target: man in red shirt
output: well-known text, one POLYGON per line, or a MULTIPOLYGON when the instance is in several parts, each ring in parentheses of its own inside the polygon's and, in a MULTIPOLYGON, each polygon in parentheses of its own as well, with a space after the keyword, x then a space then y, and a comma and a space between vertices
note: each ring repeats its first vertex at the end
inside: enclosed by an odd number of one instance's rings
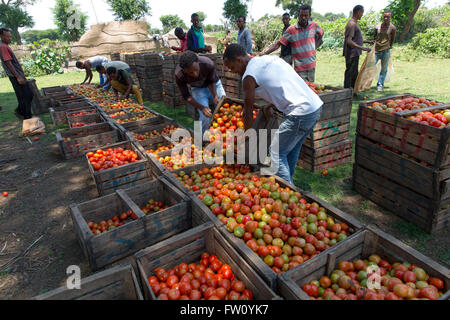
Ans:
POLYGON ((0 56, 3 68, 10 80, 14 89, 19 104, 15 112, 16 116, 22 119, 28 119, 32 118, 31 105, 34 95, 28 83, 23 70, 17 58, 9 46, 12 40, 12 36, 10 30, 5 28, 0 28, 0 36, 1 40, 0 47, 0 56))
POLYGON ((324 33, 321 27, 315 22, 311 20, 311 6, 304 4, 299 9, 299 18, 298 23, 287 28, 280 39, 269 48, 263 55, 269 54, 278 49, 282 45, 286 46, 291 45, 291 52, 295 70, 304 81, 315 82, 316 55, 316 51, 323 42, 322 39, 324 33))
POLYGON ((180 40, 180 47, 178 47, 172 46, 171 49, 176 51, 180 51, 181 53, 187 50, 187 35, 181 27, 177 27, 174 32, 176 37, 180 40))

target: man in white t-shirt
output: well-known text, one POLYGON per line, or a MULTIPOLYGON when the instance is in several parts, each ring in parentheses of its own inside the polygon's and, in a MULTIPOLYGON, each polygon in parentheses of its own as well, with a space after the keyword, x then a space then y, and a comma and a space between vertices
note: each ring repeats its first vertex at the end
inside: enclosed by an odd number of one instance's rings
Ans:
MULTIPOLYGON (((86 72, 86 76, 84 80, 81 84, 85 84, 87 80, 89 85, 90 84, 92 80, 93 77, 92 70, 96 70, 96 67, 100 65, 104 65, 108 63, 108 59, 106 57, 100 56, 96 56, 90 58, 84 62, 78 61, 76 63, 76 67, 79 69, 84 69, 86 72)), ((106 76, 102 74, 99 73, 100 80, 100 84, 103 85, 106 81, 106 76)))
POLYGON ((237 44, 231 44, 226 50, 223 57, 225 66, 233 72, 242 76, 243 86, 245 96, 244 115, 243 113, 245 131, 253 126, 253 108, 256 96, 272 104, 264 110, 266 116, 270 116, 271 108, 275 107, 284 114, 284 118, 271 144, 270 151, 272 166, 275 170, 275 174, 293 184, 293 178, 303 142, 309 136, 320 117, 323 103, 319 96, 313 92, 299 75, 294 71, 290 65, 280 58, 275 56, 249 57, 243 47, 237 44))

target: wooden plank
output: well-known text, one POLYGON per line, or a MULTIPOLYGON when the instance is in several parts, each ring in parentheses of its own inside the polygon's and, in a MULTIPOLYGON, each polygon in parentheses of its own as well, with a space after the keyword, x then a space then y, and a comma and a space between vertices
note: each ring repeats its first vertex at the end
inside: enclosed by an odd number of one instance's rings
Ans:
POLYGON ((130 263, 125 263, 87 277, 81 279, 81 289, 75 290, 71 290, 64 286, 38 296, 32 298, 32 300, 143 300, 143 296, 135 275, 134 271, 130 263))

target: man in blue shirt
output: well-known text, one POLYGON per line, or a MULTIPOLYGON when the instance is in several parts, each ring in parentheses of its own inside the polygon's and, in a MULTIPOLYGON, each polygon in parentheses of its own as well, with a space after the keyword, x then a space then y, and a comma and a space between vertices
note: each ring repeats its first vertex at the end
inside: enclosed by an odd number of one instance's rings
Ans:
POLYGON ((246 19, 244 16, 239 16, 237 20, 237 23, 239 30, 237 38, 237 41, 239 45, 243 46, 248 54, 253 54, 252 47, 252 39, 251 35, 250 30, 245 27, 246 19))

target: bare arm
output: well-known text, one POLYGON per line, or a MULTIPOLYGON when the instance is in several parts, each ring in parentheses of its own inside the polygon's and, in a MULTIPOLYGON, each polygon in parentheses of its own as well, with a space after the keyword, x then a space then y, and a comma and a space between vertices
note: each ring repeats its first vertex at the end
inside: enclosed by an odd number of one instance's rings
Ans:
POLYGON ((390 45, 391 49, 395 41, 396 32, 396 28, 394 28, 392 32, 391 40, 390 45))
POLYGON ((318 49, 323 43, 323 35, 320 35, 316 41, 316 49, 318 49))
POLYGON ((217 90, 216 83, 211 83, 208 87, 211 93, 215 104, 217 104, 219 100, 217 93, 217 90))
POLYGON ((372 49, 368 48, 366 48, 355 43, 352 39, 354 35, 356 26, 355 24, 351 24, 349 28, 349 32, 346 39, 346 43, 351 47, 359 49, 364 51, 368 51, 368 52, 372 49))
POLYGON ((243 87, 245 98, 245 100, 243 112, 243 118, 244 126, 245 130, 246 130, 250 129, 253 125, 253 110, 255 99, 255 89, 257 86, 256 82, 254 78, 250 76, 248 76, 244 79, 243 83, 243 87))
POLYGON ((261 54, 262 55, 268 55, 280 48, 281 44, 281 43, 279 40, 275 42, 271 47, 261 54))

